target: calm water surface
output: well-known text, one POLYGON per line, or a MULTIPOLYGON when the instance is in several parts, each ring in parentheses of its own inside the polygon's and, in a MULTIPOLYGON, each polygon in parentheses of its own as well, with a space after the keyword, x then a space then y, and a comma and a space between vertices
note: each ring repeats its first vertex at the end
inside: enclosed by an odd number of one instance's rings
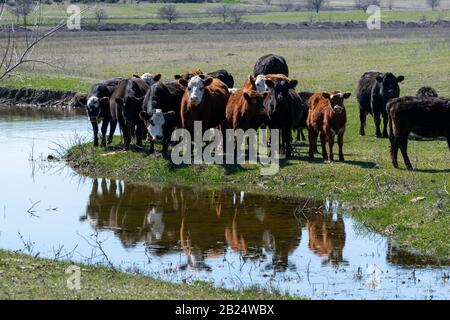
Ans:
POLYGON ((34 113, 15 113, 2 111, 0 115, 0 142, 3 151, 0 158, 0 247, 51 258, 67 259, 87 263, 111 264, 127 271, 138 271, 170 281, 210 281, 216 285, 236 289, 256 285, 266 288, 274 288, 296 295, 305 295, 315 299, 450 299, 448 277, 450 270, 448 264, 440 265, 405 252, 380 235, 368 233, 358 226, 339 203, 331 200, 316 204, 306 200, 285 200, 249 194, 237 191, 207 191, 200 189, 133 184, 107 179, 93 179, 81 176, 62 164, 40 160, 55 152, 59 145, 68 145, 76 136, 91 139, 91 128, 84 116, 34 113))

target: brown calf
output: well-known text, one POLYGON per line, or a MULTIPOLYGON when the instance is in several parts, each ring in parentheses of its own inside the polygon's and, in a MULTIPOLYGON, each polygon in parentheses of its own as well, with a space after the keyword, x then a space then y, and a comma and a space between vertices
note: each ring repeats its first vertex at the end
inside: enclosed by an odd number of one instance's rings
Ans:
POLYGON ((317 140, 319 133, 322 146, 322 153, 324 161, 333 161, 333 147, 336 135, 338 136, 339 154, 339 160, 344 162, 343 147, 343 138, 345 131, 347 119, 344 104, 344 100, 349 98, 351 95, 350 91, 343 93, 339 91, 335 91, 330 93, 324 92, 316 93, 309 98, 308 103, 310 107, 307 121, 307 125, 309 132, 309 154, 310 158, 314 158, 314 147, 317 143, 317 140), (326 145, 327 140, 329 145, 329 155, 327 154, 326 145))
POLYGON ((253 129, 257 130, 260 126, 266 123, 267 117, 267 110, 265 107, 264 102, 270 93, 266 91, 262 93, 252 90, 247 90, 243 88, 231 95, 226 106, 226 116, 228 128, 248 130, 249 129, 253 129))

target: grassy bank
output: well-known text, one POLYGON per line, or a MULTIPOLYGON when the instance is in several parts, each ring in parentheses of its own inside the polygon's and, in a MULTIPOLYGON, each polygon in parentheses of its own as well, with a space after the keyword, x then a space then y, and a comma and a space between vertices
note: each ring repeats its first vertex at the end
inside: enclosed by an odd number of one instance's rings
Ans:
POLYGON ((210 284, 199 282, 195 284, 175 284, 161 281, 139 275, 132 275, 114 271, 105 267, 97 267, 82 265, 78 265, 81 269, 80 290, 71 290, 67 288, 67 280, 68 276, 65 272, 72 263, 30 257, 26 255, 0 250, 0 299, 130 299, 218 299, 222 300, 231 299, 248 299, 252 300, 271 299, 291 299, 290 296, 267 292, 257 289, 250 289, 242 291, 231 291, 212 288, 210 284))

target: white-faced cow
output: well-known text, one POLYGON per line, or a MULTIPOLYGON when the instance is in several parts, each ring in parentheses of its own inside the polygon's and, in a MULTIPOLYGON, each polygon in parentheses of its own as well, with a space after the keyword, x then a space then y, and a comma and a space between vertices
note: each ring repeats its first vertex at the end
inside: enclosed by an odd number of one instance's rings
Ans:
POLYGON ((429 97, 403 97, 391 100, 387 106, 387 111, 389 115, 390 142, 391 144, 391 157, 394 168, 398 168, 398 160, 397 162, 398 151, 400 148, 406 167, 411 171, 413 168, 407 153, 408 136, 412 132, 420 136, 427 138, 446 137, 450 150, 450 100, 441 98, 429 97))
POLYGON ((176 75, 174 76, 175 80, 178 80, 182 78, 189 82, 190 79, 195 76, 199 76, 203 78, 204 79, 208 77, 210 77, 215 78, 220 80, 225 84, 226 84, 229 89, 232 89, 234 86, 234 79, 232 75, 226 70, 222 69, 215 71, 207 73, 206 73, 199 69, 195 69, 197 70, 193 70, 189 73, 176 75))
POLYGON ((360 120, 360 135, 364 137, 365 133, 366 117, 368 113, 373 115, 376 128, 376 137, 380 138, 382 137, 387 138, 388 136, 387 130, 388 118, 386 109, 386 105, 389 100, 400 97, 400 90, 399 85, 404 79, 403 75, 397 77, 390 73, 384 73, 376 71, 368 71, 362 75, 358 83, 357 98, 359 104, 360 120), (381 121, 381 115, 383 118, 383 134, 380 129, 381 121))
POLYGON ((167 154, 168 148, 173 130, 176 128, 181 127, 181 120, 180 111, 182 98, 186 88, 182 86, 177 81, 165 82, 167 83, 160 82, 153 84, 148 90, 143 103, 143 111, 140 112, 141 119, 144 120, 145 124, 150 135, 150 144, 151 142, 150 153, 154 152, 154 142, 162 142, 162 152, 164 156, 167 154))
POLYGON ((225 111, 229 96, 228 87, 220 80, 215 78, 209 77, 205 79, 199 76, 195 76, 188 82, 184 79, 179 79, 179 83, 187 88, 183 96, 181 104, 181 112, 182 126, 192 134, 194 133, 194 121, 201 121, 203 131, 220 126, 223 133, 226 128, 226 124, 225 111))
POLYGON ((94 85, 93 85, 90 92, 85 100, 79 102, 86 107, 88 118, 92 125, 94 138, 94 146, 99 146, 98 137, 98 133, 99 129, 98 124, 102 122, 101 130, 102 138, 101 147, 106 146, 106 133, 109 124, 110 126, 110 130, 108 140, 108 144, 112 143, 113 136, 117 125, 117 121, 112 120, 109 105, 109 99, 117 86, 122 79, 118 78, 113 78, 94 85))

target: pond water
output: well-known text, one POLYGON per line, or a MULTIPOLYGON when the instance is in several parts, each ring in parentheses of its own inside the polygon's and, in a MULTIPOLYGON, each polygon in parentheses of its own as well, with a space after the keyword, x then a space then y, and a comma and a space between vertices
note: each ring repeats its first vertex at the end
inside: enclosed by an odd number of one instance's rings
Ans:
POLYGON ((307 200, 289 200, 256 195, 230 190, 208 191, 197 188, 164 187, 157 185, 141 185, 106 179, 94 179, 81 176, 63 164, 43 160, 62 145, 68 145, 76 136, 91 139, 91 128, 84 115, 57 115, 29 112, 18 113, 4 110, 0 114, 0 142, 3 151, 0 157, 0 247, 43 257, 63 259, 89 263, 109 264, 127 271, 137 271, 166 280, 180 282, 209 281, 218 286, 237 289, 257 285, 316 299, 450 299, 448 279, 450 271, 448 264, 441 265, 406 252, 382 236, 365 231, 348 215, 342 205, 330 199, 318 204, 307 200))

